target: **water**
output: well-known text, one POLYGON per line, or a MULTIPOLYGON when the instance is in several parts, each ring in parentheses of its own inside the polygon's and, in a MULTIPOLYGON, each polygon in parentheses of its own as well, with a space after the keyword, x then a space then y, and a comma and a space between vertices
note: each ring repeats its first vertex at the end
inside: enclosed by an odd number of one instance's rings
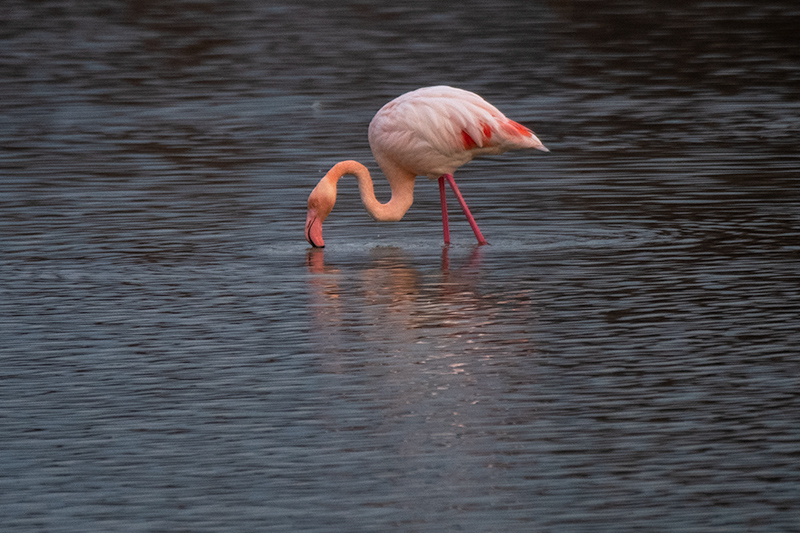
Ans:
POLYGON ((5 3, 0 39, 0 524, 5 531, 797 531, 800 520, 800 229, 797 135, 800 124, 800 61, 794 39, 800 12, 791 2, 511 2, 438 4, 226 2, 123 3, 109 0, 85 6, 63 1, 5 3), (366 124, 382 103, 407 90, 440 82, 474 90, 537 133, 552 153, 514 153, 471 163, 455 176, 490 245, 479 248, 454 203, 451 207, 452 247, 442 247, 436 183, 419 179, 415 204, 400 224, 376 224, 363 212, 353 181, 342 181, 339 200, 326 226, 326 250, 310 250, 302 238, 306 196, 323 173, 339 159, 356 158, 376 169, 366 141, 366 124))

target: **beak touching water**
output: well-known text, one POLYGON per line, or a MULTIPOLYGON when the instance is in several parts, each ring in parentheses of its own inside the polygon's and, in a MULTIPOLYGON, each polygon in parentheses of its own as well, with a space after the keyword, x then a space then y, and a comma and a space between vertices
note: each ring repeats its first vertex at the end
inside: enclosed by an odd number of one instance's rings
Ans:
POLYGON ((327 174, 323 178, 312 191, 309 196, 307 204, 308 208, 305 229, 305 236, 307 241, 314 247, 321 248, 325 245, 323 240, 322 225, 325 220, 333 208, 336 200, 336 184, 335 180, 330 180, 327 174))
POLYGON ((307 241, 314 247, 324 247, 324 242, 322 234, 322 218, 317 215, 317 210, 313 208, 308 208, 305 230, 305 236, 307 241))

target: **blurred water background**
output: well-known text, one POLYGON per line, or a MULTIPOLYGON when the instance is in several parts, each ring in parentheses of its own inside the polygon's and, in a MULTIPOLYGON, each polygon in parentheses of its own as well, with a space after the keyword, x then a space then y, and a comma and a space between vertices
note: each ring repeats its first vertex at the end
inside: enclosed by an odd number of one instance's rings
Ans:
POLYGON ((800 531, 800 151, 800 8, 795 1, 577 0, 419 2, 141 1, 5 0, 0 25, 0 528, 4 531, 800 531), (357 158, 374 170, 378 197, 389 197, 366 142, 367 122, 382 104, 409 89, 445 83, 477 92, 537 133, 552 153, 514 153, 470 163, 455 175, 490 245, 478 248, 455 203, 451 205, 452 246, 443 248, 436 183, 419 178, 414 206, 399 224, 377 224, 365 215, 353 179, 342 181, 337 206, 326 225, 326 250, 310 250, 303 237, 306 196, 336 160, 357 158))

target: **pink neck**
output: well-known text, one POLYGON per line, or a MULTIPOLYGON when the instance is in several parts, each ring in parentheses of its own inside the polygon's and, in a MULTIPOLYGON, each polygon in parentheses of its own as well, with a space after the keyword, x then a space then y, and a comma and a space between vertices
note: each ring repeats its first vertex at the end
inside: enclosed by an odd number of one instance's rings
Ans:
POLYGON ((401 219, 413 203, 413 193, 415 178, 413 174, 399 170, 385 173, 391 187, 392 195, 388 203, 380 203, 375 196, 372 178, 367 168, 356 161, 348 160, 337 163, 326 175, 323 179, 331 180, 334 186, 342 176, 350 174, 356 176, 362 201, 367 211, 377 221, 397 221, 401 219))

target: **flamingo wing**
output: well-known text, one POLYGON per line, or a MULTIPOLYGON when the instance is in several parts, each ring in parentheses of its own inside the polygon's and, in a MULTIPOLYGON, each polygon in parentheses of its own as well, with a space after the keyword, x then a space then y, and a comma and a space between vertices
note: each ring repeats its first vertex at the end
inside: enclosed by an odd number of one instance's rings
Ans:
POLYGON ((530 148, 546 150, 530 129, 505 117, 500 111, 476 94, 463 90, 445 86, 439 86, 420 89, 405 94, 388 103, 376 115, 370 124, 369 139, 376 159, 381 166, 398 166, 417 175, 426 175, 433 179, 445 174, 451 174, 459 167, 477 156, 496 154, 511 150, 530 148))

